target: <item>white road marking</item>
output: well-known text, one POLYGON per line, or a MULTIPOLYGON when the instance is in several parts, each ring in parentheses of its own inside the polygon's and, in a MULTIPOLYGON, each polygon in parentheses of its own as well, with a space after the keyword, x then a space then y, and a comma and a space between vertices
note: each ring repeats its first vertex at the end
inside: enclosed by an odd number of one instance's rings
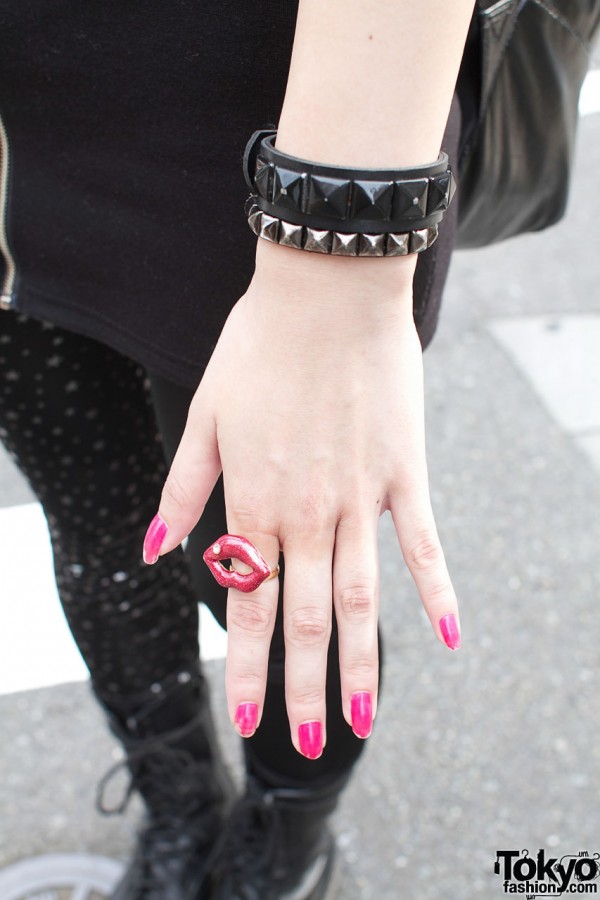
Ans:
POLYGON ((531 384, 550 413, 562 429, 570 435, 600 471, 600 314, 562 315, 547 314, 540 316, 524 316, 504 319, 494 318, 487 324, 490 330, 531 384))
POLYGON ((595 69, 589 71, 586 77, 580 94, 579 103, 579 112, 581 116, 600 112, 600 70, 595 69))
MULTIPOLYGON (((0 562, 1 584, 0 619, 0 695, 88 679, 88 672, 68 628, 57 593, 54 579, 51 548, 46 521, 38 502, 0 509, 0 562)), ((227 636, 206 608, 201 606, 201 656, 204 660, 225 658, 227 636)))

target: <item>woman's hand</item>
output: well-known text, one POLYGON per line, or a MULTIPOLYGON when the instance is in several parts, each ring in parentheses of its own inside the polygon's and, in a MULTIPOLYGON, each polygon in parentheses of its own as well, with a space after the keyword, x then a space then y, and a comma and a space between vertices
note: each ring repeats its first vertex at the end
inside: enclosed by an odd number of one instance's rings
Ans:
MULTIPOLYGON (((415 258, 379 260, 323 257, 257 240, 256 269, 248 290, 231 311, 189 410, 186 427, 163 490, 159 513, 169 528, 160 554, 175 548, 198 522, 222 467, 229 533, 246 537, 255 544, 272 568, 278 563, 280 546, 285 558, 284 609, 286 699, 292 740, 297 750, 315 759, 325 743, 325 688, 327 651, 334 605, 338 621, 343 712, 359 737, 367 737, 376 708, 378 679, 377 628, 379 584, 377 529, 379 515, 390 508, 401 549, 436 635, 455 650, 459 640, 457 604, 431 510, 425 453, 422 354, 412 315, 412 279, 415 258)), ((278 579, 271 579, 249 594, 230 587, 227 601, 228 647, 226 685, 230 718, 244 734, 252 733, 254 704, 260 721, 265 691, 269 648, 278 602, 278 579)), ((250 569, 237 561, 234 568, 246 573, 250 569)))

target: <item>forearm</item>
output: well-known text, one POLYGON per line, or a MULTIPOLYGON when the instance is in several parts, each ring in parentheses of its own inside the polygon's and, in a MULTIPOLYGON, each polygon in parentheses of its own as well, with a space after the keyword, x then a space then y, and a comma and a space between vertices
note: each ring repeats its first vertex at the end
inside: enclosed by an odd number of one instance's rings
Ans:
POLYGON ((329 0, 299 0, 299 9, 286 93, 279 121, 276 146, 285 153, 325 163, 362 167, 401 167, 433 161, 438 155, 475 0, 329 0))
MULTIPOLYGON (((352 167, 397 168, 431 162, 438 157, 473 8, 473 0, 301 0, 285 98, 278 125, 276 147, 290 155, 325 163, 352 167)), ((258 238, 255 267, 265 277, 290 285, 302 293, 302 304, 285 303, 286 310, 309 319, 311 307, 319 318, 325 309, 339 324, 339 309, 360 321, 366 315, 388 315, 401 307, 408 318, 412 313, 412 283, 417 254, 386 259, 341 257, 300 251, 258 238)))

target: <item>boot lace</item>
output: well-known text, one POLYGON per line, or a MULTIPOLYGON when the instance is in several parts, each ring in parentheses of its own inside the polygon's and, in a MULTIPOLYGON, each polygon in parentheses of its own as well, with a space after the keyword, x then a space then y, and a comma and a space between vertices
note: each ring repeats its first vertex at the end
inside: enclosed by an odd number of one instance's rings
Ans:
POLYGON ((208 859, 207 867, 214 885, 220 889, 219 897, 224 896, 246 897, 250 900, 260 896, 260 900, 269 900, 274 884, 286 874, 286 869, 278 865, 280 842, 283 838, 282 807, 277 801, 294 794, 283 789, 265 790, 248 776, 246 793, 234 804, 221 835, 208 859))
POLYGON ((129 804, 133 790, 138 789, 145 798, 151 793, 150 813, 144 827, 138 834, 138 842, 133 862, 135 868, 137 895, 140 899, 153 897, 158 886, 173 878, 197 847, 212 845, 217 818, 214 804, 215 798, 211 764, 207 761, 195 759, 188 751, 150 739, 110 768, 99 781, 96 799, 96 808, 102 815, 118 815, 124 813, 129 804), (118 772, 129 769, 131 778, 120 802, 113 806, 107 806, 105 802, 106 788, 118 772))

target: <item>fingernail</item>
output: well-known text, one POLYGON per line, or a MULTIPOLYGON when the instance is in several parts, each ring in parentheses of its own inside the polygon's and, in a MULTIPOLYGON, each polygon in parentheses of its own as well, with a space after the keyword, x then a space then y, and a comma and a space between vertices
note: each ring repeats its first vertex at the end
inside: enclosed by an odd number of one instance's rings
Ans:
POLYGON ((369 737, 372 731, 372 700, 370 692, 364 691, 354 693, 351 697, 351 709, 352 727, 354 734, 360 738, 365 738, 369 737))
POLYGON ((298 736, 301 753, 306 757, 310 759, 316 759, 321 756, 323 749, 323 743, 322 726, 320 721, 316 720, 300 724, 298 731, 298 736))
POLYGON ((447 646, 453 650, 459 649, 461 645, 460 640, 460 636, 456 622, 455 616, 452 614, 447 614, 440 619, 439 623, 441 632, 447 646))
POLYGON ((238 705, 235 715, 235 725, 238 732, 242 737, 249 737, 255 732, 258 718, 258 704, 250 702, 246 702, 238 705))
POLYGON ((168 526, 157 512, 149 526, 144 540, 143 551, 143 558, 145 563, 149 564, 153 564, 158 560, 160 549, 168 531, 168 526))

